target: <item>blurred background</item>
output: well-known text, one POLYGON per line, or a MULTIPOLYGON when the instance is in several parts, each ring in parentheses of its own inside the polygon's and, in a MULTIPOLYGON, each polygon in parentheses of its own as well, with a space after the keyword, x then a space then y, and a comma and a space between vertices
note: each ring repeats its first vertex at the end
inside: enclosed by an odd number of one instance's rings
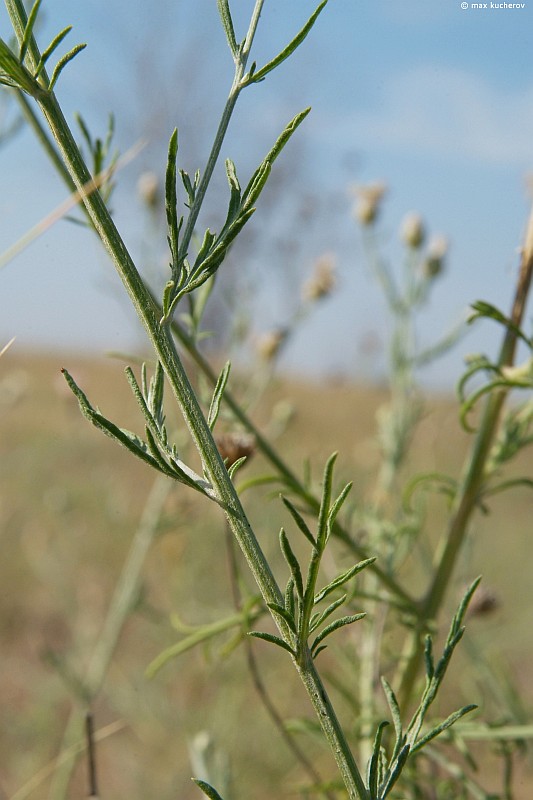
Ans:
MULTIPOLYGON (((438 297, 420 319, 420 337, 429 343, 461 318, 475 298, 508 306, 530 199, 528 186, 533 128, 533 81, 527 33, 533 21, 533 9, 464 9, 454 0, 437 2, 376 0, 372 3, 331 2, 303 47, 269 79, 242 94, 222 155, 235 161, 241 182, 245 181, 289 119, 307 105, 314 109, 277 164, 270 188, 261 199, 260 210, 226 270, 228 285, 238 284, 256 332, 284 325, 297 303, 294 289, 323 252, 335 257, 339 292, 295 335, 283 355, 283 367, 306 374, 345 374, 376 379, 383 375, 383 310, 380 294, 368 276, 353 217, 354 187, 380 181, 389 187, 380 231, 391 260, 399 258, 398 229, 406 212, 422 214, 428 234, 442 234, 451 246, 438 297)), ((155 232, 142 213, 136 187, 140 175, 148 170, 163 178, 169 136, 176 125, 180 136, 179 165, 191 174, 204 166, 232 75, 232 63, 213 1, 158 2, 157 14, 141 0, 81 3, 55 1, 44 4, 39 40, 49 42, 59 25, 74 25, 64 49, 82 41, 89 44, 63 74, 58 95, 74 127, 74 112, 81 112, 93 136, 105 137, 109 111, 116 115, 116 147, 123 152, 142 139, 147 143, 141 154, 120 173, 113 203, 117 221, 146 278, 166 280, 164 231, 155 232)), ((88 232, 62 220, 3 270, 0 315, 0 335, 4 341, 16 335, 20 346, 83 348, 97 352, 135 347, 145 340, 101 250, 88 232)), ((23 129, 0 149, 2 184, 0 247, 2 252, 64 199, 65 190, 28 130, 23 129)), ((259 65, 273 56, 315 7, 310 0, 293 3, 271 0, 265 7, 255 49, 259 65)), ((492 326, 483 327, 425 375, 426 382, 442 387, 459 376, 463 355, 495 342, 492 326)), ((226 177, 221 163, 203 222, 217 228, 226 204, 226 177)), ((237 34, 243 35, 249 4, 239 4, 235 11, 237 34)), ((224 299, 221 291, 213 325, 224 329, 224 299)), ((16 111, 2 106, 4 129, 16 111)), ((1 31, 10 31, 3 8, 0 13, 1 31)))
MULTIPOLYGON (((221 155, 232 158, 243 186, 290 118, 310 104, 312 112, 279 158, 256 214, 224 265, 207 309, 205 350, 216 364, 229 351, 236 363, 230 386, 298 475, 309 461, 316 483, 327 455, 339 449, 338 481, 354 480, 353 515, 371 506, 380 463, 389 353, 393 321, 366 251, 360 204, 370 186, 381 187, 373 242, 398 283, 406 278, 406 215, 420 215, 425 249, 433 236, 446 237, 446 255, 416 316, 418 349, 427 349, 466 317, 469 303, 481 298, 508 312, 531 198, 529 176, 533 163, 533 74, 529 31, 533 25, 533 9, 463 9, 457 0, 373 0, 372 4, 331 0, 297 54, 264 82, 243 92, 221 155)), ((16 338, 0 361, 0 517, 2 552, 0 567, 1 664, 0 799, 86 797, 87 765, 83 758, 65 779, 56 756, 84 744, 79 722, 87 705, 83 681, 95 660, 103 673, 94 708, 100 737, 98 764, 103 796, 192 800, 200 795, 188 778, 204 757, 221 785, 232 775, 227 797, 294 796, 305 778, 259 703, 233 629, 168 665, 149 682, 145 666, 163 650, 198 627, 233 614, 231 573, 220 550, 225 528, 219 516, 185 491, 153 489, 148 469, 83 422, 58 370, 66 365, 90 398, 110 418, 138 432, 143 425, 115 354, 126 352, 133 363, 148 352, 147 342, 109 261, 91 231, 62 218, 0 270, 0 347, 16 338), (120 576, 149 508, 154 515, 150 538, 109 662, 96 656, 120 576)), ((115 114, 115 147, 122 153, 142 140, 144 149, 116 175, 113 214, 145 280, 160 289, 168 274, 162 191, 168 141, 174 127, 179 128, 179 166, 191 173, 203 170, 233 74, 214 0, 44 1, 36 36, 46 45, 62 26, 73 24, 67 47, 83 40, 89 45, 64 71, 57 91, 70 122, 79 111, 93 136, 105 138, 110 111, 115 114)), ((449 612, 467 582, 482 571, 488 594, 487 608, 469 622, 471 632, 443 699, 442 714, 475 697, 489 721, 527 723, 531 701, 530 497, 525 489, 491 500, 489 516, 478 515, 451 593, 449 612)), ((430 395, 400 475, 401 482, 425 470, 459 474, 470 439, 459 427, 452 389, 472 351, 496 356, 502 329, 482 321, 417 376, 430 395)), ((0 92, 0 255, 64 200, 68 193, 5 92, 0 92)), ((330 759, 308 724, 306 699, 294 689, 290 664, 259 642, 260 663, 282 715, 301 727, 298 739, 325 776, 331 772, 330 759)), ((314 9, 315 1, 267 1, 253 54, 260 66, 278 52, 314 9)), ((267 489, 245 495, 246 506, 265 551, 279 570, 277 533, 288 517, 267 489)), ((350 725, 355 712, 346 700, 360 643, 357 632, 349 639, 333 691, 350 725)), ((220 163, 199 226, 220 229, 227 203, 227 181, 220 163)), ((500 749, 479 749, 482 783, 500 791, 500 749)), ((431 548, 446 522, 446 504, 432 499, 425 532, 431 548)), ((532 797, 526 758, 518 764, 516 800, 532 797)), ((233 2, 237 37, 243 34, 252 3, 233 2)), ((169 422, 185 455, 189 444, 178 415, 169 409, 169 422)), ((530 474, 531 460, 526 450, 507 477, 530 474)), ((261 475, 269 465, 256 453, 249 475, 261 475)), ((0 33, 9 38, 9 21, 1 8, 0 33)), ((200 392, 207 391, 193 365, 187 364, 200 392)), ((401 580, 421 580, 410 564, 401 580)), ((337 565, 347 568, 349 556, 340 552, 337 565)))

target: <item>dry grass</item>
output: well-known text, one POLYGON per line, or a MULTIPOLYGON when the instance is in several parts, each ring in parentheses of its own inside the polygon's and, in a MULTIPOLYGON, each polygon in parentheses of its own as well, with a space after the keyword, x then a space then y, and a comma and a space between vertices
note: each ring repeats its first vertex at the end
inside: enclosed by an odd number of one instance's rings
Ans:
MULTIPOLYGON (((18 354, 15 347, 2 358, 0 375, 1 479, 0 500, 0 611, 1 665, 0 796, 10 797, 57 754, 63 726, 72 706, 82 709, 71 684, 49 661, 52 652, 66 674, 82 676, 105 615, 110 596, 153 479, 147 469, 84 422, 63 384, 59 368, 67 366, 91 398, 112 419, 141 430, 129 389, 116 362, 70 356, 18 354)), ((187 741, 200 730, 209 729, 231 757, 239 796, 270 797, 280 781, 287 792, 300 778, 250 687, 241 650, 222 654, 223 641, 203 651, 196 651, 169 665, 151 682, 143 677, 149 660, 175 639, 168 618, 176 609, 188 623, 206 622, 232 610, 223 542, 222 520, 179 486, 171 495, 165 514, 166 523, 149 556, 137 609, 128 621, 95 711, 98 728, 121 719, 124 727, 97 748, 103 798, 197 798, 188 778, 187 741)), ((528 704, 532 699, 528 676, 533 668, 530 629, 532 602, 529 577, 533 563, 529 541, 529 497, 521 490, 493 501, 491 513, 469 550, 461 580, 481 571, 501 602, 495 614, 472 621, 471 628, 482 648, 491 652, 496 661, 504 651, 528 704)), ((289 401, 296 412, 277 444, 297 470, 308 455, 318 477, 325 457, 334 449, 341 451, 339 478, 355 478, 355 498, 365 497, 379 461, 374 439, 376 407, 385 399, 382 391, 339 383, 333 386, 285 381, 274 386, 256 416, 265 425, 277 403, 289 401)), ((421 426, 409 469, 458 469, 467 439, 459 431, 453 402, 434 397, 421 426)), ((260 491, 261 503, 251 493, 244 498, 266 550, 276 553, 279 524, 287 522, 278 503, 260 491)), ((261 643, 265 650, 264 670, 284 670, 275 699, 285 714, 308 713, 285 660, 261 643)), ((70 798, 86 796, 84 763, 77 770, 70 798)), ((431 505, 430 524, 436 535, 445 517, 442 501, 431 505)), ((473 681, 457 671, 455 690, 471 691, 473 681)), ((310 742, 314 760, 328 764, 327 754, 310 742)), ((46 781, 29 797, 46 797, 46 781)), ((266 466, 256 457, 250 470, 263 471, 266 466)), ((521 800, 530 798, 525 782, 521 800)))

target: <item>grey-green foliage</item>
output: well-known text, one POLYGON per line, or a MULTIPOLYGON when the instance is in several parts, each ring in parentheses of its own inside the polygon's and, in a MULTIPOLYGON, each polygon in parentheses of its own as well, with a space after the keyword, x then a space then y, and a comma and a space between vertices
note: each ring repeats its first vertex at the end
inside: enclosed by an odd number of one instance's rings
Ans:
MULTIPOLYGON (((263 596, 260 609, 256 597, 242 612, 207 630, 205 626, 191 638, 165 653, 164 662, 193 645, 237 625, 248 626, 269 608, 278 633, 251 631, 251 635, 274 643, 289 652, 301 676, 350 798, 382 800, 391 793, 401 775, 414 766, 420 753, 431 752, 428 745, 474 708, 470 704, 437 722, 427 719, 463 630, 462 621, 476 585, 469 589, 455 616, 440 659, 435 664, 430 637, 425 640, 426 683, 413 716, 405 726, 401 717, 415 695, 422 636, 439 611, 464 537, 466 521, 486 490, 486 463, 499 412, 495 407, 482 430, 482 453, 463 483, 432 474, 424 484, 442 486, 462 513, 453 515, 442 557, 430 577, 427 594, 419 601, 397 581, 388 564, 381 566, 339 522, 338 517, 347 500, 351 484, 333 496, 334 455, 325 466, 320 498, 313 494, 310 480, 299 481, 265 441, 261 448, 277 469, 288 495, 282 501, 311 551, 307 565, 302 564, 285 529, 280 532, 280 545, 290 575, 281 591, 245 514, 231 478, 242 461, 227 469, 211 436, 222 404, 226 401, 229 364, 213 379, 214 389, 209 409, 202 410, 174 345, 174 312, 181 299, 204 286, 221 266, 233 241, 250 219, 277 158, 308 113, 307 109, 294 116, 242 189, 235 164, 229 158, 225 161, 229 192, 226 217, 219 233, 207 229, 195 245, 198 219, 238 96, 280 66, 305 39, 328 0, 324 0, 289 44, 263 66, 247 65, 264 1, 255 1, 246 37, 238 41, 228 0, 218 0, 218 8, 235 67, 235 77, 205 169, 192 177, 178 167, 178 130, 170 136, 166 176, 166 213, 170 276, 159 304, 147 290, 106 206, 110 184, 100 192, 83 189, 113 156, 110 152, 112 125, 105 139, 94 139, 80 116, 80 126, 91 164, 82 157, 53 92, 63 68, 84 48, 79 44, 58 60, 49 79, 45 66, 71 29, 63 28, 41 54, 33 37, 41 0, 26 14, 21 0, 5 0, 19 45, 11 46, 0 40, 0 83, 34 98, 42 110, 57 145, 32 120, 55 163, 64 160, 63 176, 79 190, 87 214, 112 259, 143 322, 155 352, 155 370, 150 380, 144 367, 139 381, 130 368, 125 371, 145 425, 142 438, 105 418, 65 371, 65 377, 87 419, 153 469, 195 490, 221 505, 263 596), (394 729, 394 742, 387 744, 387 720, 377 724, 366 770, 359 766, 314 664, 330 635, 361 619, 365 614, 351 607, 355 595, 350 582, 363 571, 379 584, 372 600, 394 600, 408 615, 414 643, 401 680, 401 697, 387 680, 382 681, 394 729), (167 431, 163 402, 165 382, 175 397, 201 458, 203 474, 198 476, 181 458, 167 431), (333 533, 355 554, 366 556, 321 585, 322 560, 333 533)), ((482 369, 492 377, 481 392, 463 400, 464 418, 482 394, 494 395, 494 390, 531 386, 531 369, 511 372, 508 358, 494 365, 485 356, 475 363, 467 377, 482 369)), ((403 406, 400 426, 391 427, 383 441, 388 470, 381 485, 389 489, 405 453, 418 408, 403 406)), ((402 317, 399 332, 409 330, 408 311, 425 298, 426 284, 418 283, 403 298, 382 270, 391 308, 402 317)), ((428 354, 406 353, 400 334, 394 341, 393 355, 403 399, 409 399, 412 366, 427 360, 428 354)), ((529 421, 510 420, 505 444, 493 453, 493 474, 518 442, 529 439, 529 421)), ((518 323, 485 304, 477 304, 475 311, 504 325, 507 333, 531 346, 518 323)), ((216 790, 203 780, 196 783, 211 800, 222 800, 216 790)), ((240 409, 235 412, 241 421, 247 418, 240 409)))

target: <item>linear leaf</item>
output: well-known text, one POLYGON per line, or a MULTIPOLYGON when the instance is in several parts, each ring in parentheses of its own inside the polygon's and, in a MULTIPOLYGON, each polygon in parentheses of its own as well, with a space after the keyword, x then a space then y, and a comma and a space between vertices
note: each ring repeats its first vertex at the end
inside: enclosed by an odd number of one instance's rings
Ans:
POLYGON ((34 27, 41 2, 41 0, 36 0, 28 16, 20 49, 19 60, 23 62, 32 36, 34 27))
POLYGON ((281 528, 279 537, 281 549, 289 567, 292 577, 293 577, 296 590, 299 597, 303 599, 303 582, 301 570, 297 559, 290 545, 289 541, 283 528, 281 528))
POLYGON ((403 728, 401 720, 401 715, 399 705, 395 694, 392 688, 386 679, 382 675, 381 680, 383 688, 390 710, 395 732, 396 740, 392 758, 393 761, 403 744, 403 728))
POLYGON ((386 781, 382 787, 380 787, 380 795, 379 793, 380 800, 384 800, 390 792, 400 776, 404 766, 410 753, 410 748, 409 743, 403 746, 398 755, 395 762, 390 770, 390 772, 386 781))
POLYGON ((231 362, 227 361, 218 378, 214 389, 207 418, 208 424, 212 431, 218 417, 223 393, 227 384, 231 366, 231 362))
POLYGON ((473 703, 466 706, 448 716, 445 720, 435 727, 417 742, 412 748, 411 752, 414 753, 420 750, 430 741, 439 735, 445 730, 451 727, 456 722, 467 714, 479 707, 473 703))
POLYGON ((249 83, 262 81, 269 72, 273 70, 290 56, 304 40, 312 28, 317 18, 329 0, 323 0, 300 31, 282 51, 273 59, 260 69, 254 72, 253 76, 249 74, 248 81, 249 83))
POLYGON ((38 77, 45 65, 47 61, 60 44, 72 30, 72 26, 69 25, 57 34, 49 45, 42 53, 35 73, 35 77, 38 77))
POLYGON ((379 723, 376 733, 374 741, 373 749, 368 768, 368 783, 371 798, 377 798, 378 794, 378 784, 380 779, 379 768, 381 757, 381 743, 384 729, 389 725, 388 721, 383 721, 379 723))
POLYGON ((313 642, 311 647, 311 651, 314 651, 319 644, 329 635, 340 628, 360 620, 366 616, 366 611, 358 614, 343 617, 333 622, 320 632, 313 642))
POLYGON ((351 482, 346 485, 332 505, 329 511, 328 516, 327 524, 330 531, 334 523, 336 518, 342 507, 353 485, 351 482))
POLYGON ((241 208, 244 209, 250 207, 256 202, 269 174, 272 165, 296 130, 303 121, 310 111, 309 107, 296 115, 287 125, 275 143, 253 175, 248 185, 243 194, 241 208))
POLYGON ((209 784, 202 780, 193 778, 193 781, 210 800, 223 800, 220 794, 209 784))
POLYGON ((173 271, 178 269, 178 236, 179 228, 178 224, 177 203, 176 166, 178 147, 178 130, 175 128, 170 138, 168 150, 168 155, 165 182, 165 206, 168 231, 168 238, 172 259, 173 271))
POLYGON ((346 599, 346 595, 344 594, 339 598, 328 606, 323 612, 314 614, 310 621, 309 632, 311 633, 324 623, 327 618, 344 603, 346 599))
POLYGON ((49 86, 49 91, 52 92, 62 71, 69 62, 74 59, 77 54, 86 48, 86 44, 82 43, 77 45, 73 48, 60 59, 56 65, 52 74, 49 86))
POLYGON ((333 591, 348 582, 351 578, 376 561, 376 557, 372 557, 370 558, 358 563, 345 572, 340 575, 320 590, 315 596, 314 603, 317 604, 333 591))
POLYGON ((329 458, 324 469, 323 480, 323 487, 318 522, 317 543, 320 550, 322 551, 327 541, 327 520, 330 508, 334 465, 338 455, 335 451, 329 458))
POLYGON ((239 50, 235 35, 233 23, 228 0, 217 0, 217 4, 222 23, 230 49, 235 60, 239 50))
POLYGON ((250 636, 261 639, 265 641, 276 645, 282 648, 287 651, 294 656, 295 654, 290 645, 283 640, 279 637, 269 633, 265 632, 251 631, 247 633, 250 636))
POLYGON ((278 604, 274 603, 267 603, 267 607, 275 614, 279 617, 283 619, 294 633, 296 634, 296 626, 294 618, 288 610, 282 606, 278 604))
POLYGON ((292 502, 282 495, 280 495, 282 501, 290 513, 297 526, 314 548, 316 544, 314 537, 302 516, 295 507, 292 502))

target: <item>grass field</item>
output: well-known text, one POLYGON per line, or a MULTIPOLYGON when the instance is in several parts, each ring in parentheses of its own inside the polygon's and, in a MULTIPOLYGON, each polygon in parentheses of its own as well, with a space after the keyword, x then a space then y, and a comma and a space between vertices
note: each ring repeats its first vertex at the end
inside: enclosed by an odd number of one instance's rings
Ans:
MULTIPOLYGON (((59 372, 64 365, 104 413, 135 430, 143 430, 119 362, 67 355, 20 354, 15 347, 0 362, 1 487, 0 492, 0 660, 0 798, 47 798, 54 761, 60 751, 63 729, 72 710, 81 718, 85 710, 80 685, 101 632, 114 587, 154 480, 150 471, 84 421, 59 372)), ((190 780, 189 744, 199 732, 208 731, 231 765, 235 798, 289 797, 302 778, 256 696, 247 672, 242 648, 231 648, 235 630, 167 664, 151 681, 144 676, 149 661, 178 638, 170 619, 175 611, 188 626, 215 621, 233 612, 224 544, 224 520, 180 485, 166 497, 162 522, 143 569, 142 585, 123 631, 94 709, 96 727, 110 733, 98 746, 98 768, 102 798, 186 800, 201 796, 190 780)), ((496 668, 511 675, 528 710, 533 700, 529 676, 533 670, 531 570, 531 496, 522 488, 493 499, 488 516, 479 515, 456 582, 458 588, 481 572, 498 602, 493 613, 471 619, 463 652, 453 668, 446 694, 457 708, 467 693, 491 718, 495 691, 480 672, 477 678, 465 655, 475 646, 496 668)), ((298 470, 308 456, 317 479, 331 450, 340 450, 338 480, 354 479, 354 503, 366 501, 379 460, 374 437, 376 409, 387 399, 383 390, 340 383, 328 386, 287 380, 274 383, 254 416, 260 427, 267 425, 279 403, 289 403, 294 413, 276 442, 287 461, 298 470)), ((460 430, 453 398, 430 397, 406 472, 437 469, 457 472, 469 438, 460 430)), ((286 659, 259 641, 263 673, 282 675, 273 698, 285 717, 311 715, 286 659)), ((288 522, 279 502, 263 488, 243 494, 245 503, 266 551, 277 559, 279 526, 288 522)), ((87 796, 86 762, 80 759, 68 795, 71 800, 87 796)), ((302 744, 327 775, 330 755, 314 739, 302 736, 302 744)), ((430 542, 444 522, 444 502, 436 499, 429 510, 430 542)), ((528 800, 533 790, 525 757, 517 783, 516 800, 528 800)), ((493 779, 497 757, 489 747, 479 752, 487 782, 493 779)), ((527 452, 512 470, 531 474, 531 456, 527 452)), ((258 455, 249 466, 250 474, 266 468, 258 455)), ((420 574, 408 563, 413 584, 420 574)), ((349 643, 357 657, 357 633, 349 643)))

